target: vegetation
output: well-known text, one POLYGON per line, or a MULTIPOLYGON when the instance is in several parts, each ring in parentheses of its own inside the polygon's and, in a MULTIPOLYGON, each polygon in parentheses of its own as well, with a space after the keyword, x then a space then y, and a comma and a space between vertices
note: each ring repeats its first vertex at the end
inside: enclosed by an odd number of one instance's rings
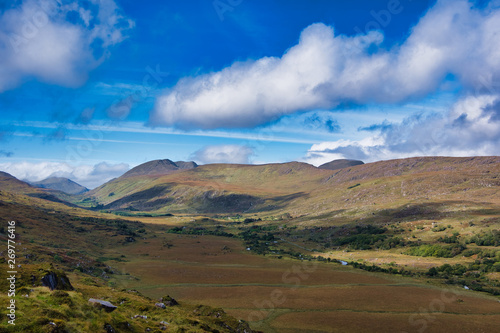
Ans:
POLYGON ((462 253, 466 248, 464 245, 456 244, 457 245, 444 246, 436 244, 432 245, 426 244, 427 245, 422 245, 411 248, 404 253, 415 256, 427 257, 450 258, 454 257, 462 253))
POLYGON ((479 246, 500 246, 500 230, 496 229, 498 230, 493 230, 489 232, 483 232, 477 235, 472 236, 468 241, 468 243, 474 243, 479 246))

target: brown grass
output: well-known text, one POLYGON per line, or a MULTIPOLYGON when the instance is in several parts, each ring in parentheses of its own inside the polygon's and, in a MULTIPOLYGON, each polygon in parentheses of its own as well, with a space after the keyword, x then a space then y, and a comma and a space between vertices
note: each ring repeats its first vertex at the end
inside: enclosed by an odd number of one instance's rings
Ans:
POLYGON ((272 322, 272 326, 276 331, 284 333, 307 332, 358 332, 362 333, 370 332, 376 333, 405 332, 448 333, 465 332, 496 332, 500 324, 500 315, 461 315, 445 313, 435 313, 424 315, 385 313, 375 313, 344 311, 325 312, 319 311, 317 312, 297 312, 287 313, 277 318, 272 322))
POLYGON ((313 271, 300 270, 301 275, 291 274, 287 277, 299 279, 284 283, 283 274, 301 266, 302 262, 295 260, 280 260, 251 254, 243 248, 239 240, 212 236, 193 236, 164 234, 158 237, 136 244, 126 246, 118 250, 126 255, 127 262, 117 262, 112 265, 131 274, 118 277, 118 284, 127 288, 133 288, 150 297, 156 298, 160 295, 169 294, 185 302, 208 304, 226 309, 232 315, 253 322, 254 328, 266 331, 273 329, 277 332, 335 332, 334 328, 341 332, 360 332, 369 328, 374 332, 415 331, 421 326, 412 327, 409 323, 409 316, 439 305, 437 309, 445 312, 431 323, 437 327, 457 321, 464 323, 465 327, 474 327, 480 318, 487 318, 489 323, 480 323, 485 331, 500 319, 500 303, 492 297, 477 297, 477 293, 463 290, 457 287, 452 288, 454 294, 448 293, 442 294, 442 289, 423 285, 416 279, 374 274, 335 264, 318 264, 313 271), (161 245, 165 240, 173 245, 170 249, 162 249, 161 245), (445 309, 439 309, 442 303, 445 309), (223 250, 224 246, 231 251, 223 250))

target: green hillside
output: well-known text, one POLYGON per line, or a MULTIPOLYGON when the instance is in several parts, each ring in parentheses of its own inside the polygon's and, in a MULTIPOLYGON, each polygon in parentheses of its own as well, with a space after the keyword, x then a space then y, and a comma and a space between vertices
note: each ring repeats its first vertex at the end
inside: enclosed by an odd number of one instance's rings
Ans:
POLYGON ((149 176, 121 177, 111 181, 86 194, 78 204, 95 207, 108 211, 119 211, 161 213, 205 213, 276 214, 289 213, 293 216, 305 215, 318 217, 342 209, 348 209, 368 205, 378 205, 383 208, 396 208, 417 199, 421 203, 437 200, 483 201, 496 202, 499 181, 500 157, 450 158, 428 157, 377 162, 335 170, 326 170, 298 162, 262 165, 237 165, 217 164, 200 166, 194 169, 162 176, 149 176))

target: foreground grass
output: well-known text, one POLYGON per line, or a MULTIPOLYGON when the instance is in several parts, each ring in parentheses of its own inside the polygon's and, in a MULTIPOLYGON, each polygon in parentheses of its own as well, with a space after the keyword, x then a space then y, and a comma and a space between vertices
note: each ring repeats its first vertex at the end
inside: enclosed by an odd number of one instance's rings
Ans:
MULTIPOLYGON (((161 332, 168 329, 169 332, 231 332, 242 331, 246 328, 249 331, 245 323, 241 322, 226 314, 223 310, 202 306, 183 304, 162 309, 154 305, 159 301, 144 297, 134 291, 118 290, 99 285, 99 281, 86 277, 71 275, 75 289, 74 291, 51 291, 46 287, 21 287, 15 298, 17 307, 15 326, 8 324, 4 319, 0 324, 0 332, 113 332, 111 328, 116 332, 161 332), (89 298, 96 298, 109 301, 118 308, 110 313, 101 308, 93 306, 88 302, 89 298)), ((6 296, 2 295, 0 300, 4 305, 9 302, 6 296)), ((5 307, 3 307, 2 318, 6 318, 5 307)))

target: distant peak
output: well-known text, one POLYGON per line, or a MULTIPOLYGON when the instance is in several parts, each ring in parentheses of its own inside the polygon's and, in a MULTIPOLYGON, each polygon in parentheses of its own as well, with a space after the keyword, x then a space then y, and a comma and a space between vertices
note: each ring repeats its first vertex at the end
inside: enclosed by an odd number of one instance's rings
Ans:
POLYGON ((335 170, 351 167, 364 164, 364 162, 359 160, 345 159, 337 159, 319 166, 320 169, 335 170))
POLYGON ((168 159, 160 159, 143 163, 133 168, 124 174, 122 177, 126 177, 146 175, 163 175, 172 173, 181 170, 186 170, 196 168, 198 165, 194 162, 188 162, 182 161, 174 162, 168 159))
POLYGON ((67 178, 61 177, 49 177, 49 178, 36 182, 32 182, 31 185, 41 188, 56 190, 69 194, 81 194, 87 192, 88 190, 87 188, 67 178))

